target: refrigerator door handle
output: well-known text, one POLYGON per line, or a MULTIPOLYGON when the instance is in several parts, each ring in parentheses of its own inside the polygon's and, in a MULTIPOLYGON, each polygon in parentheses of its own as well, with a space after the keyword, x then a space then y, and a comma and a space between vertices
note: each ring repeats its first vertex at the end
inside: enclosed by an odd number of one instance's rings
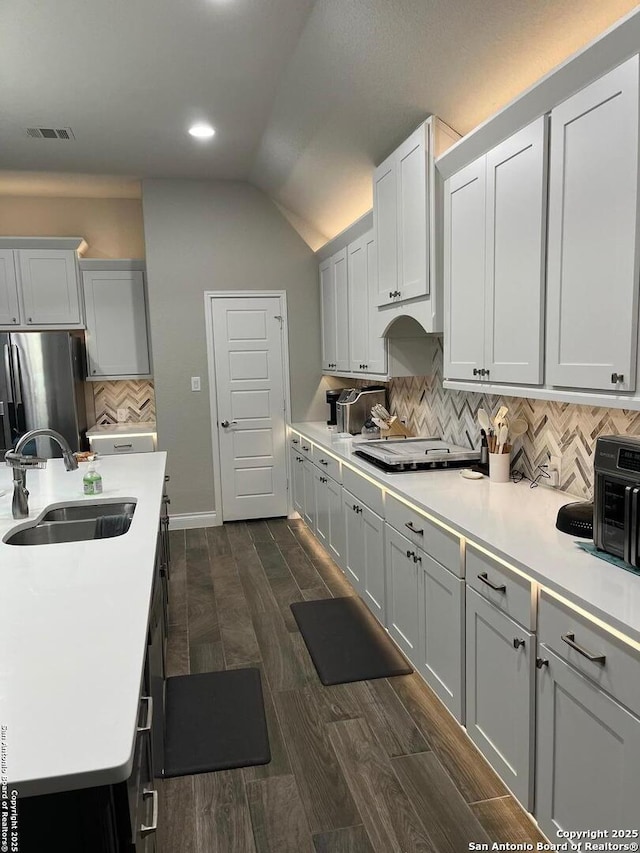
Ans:
POLYGON ((22 397, 22 385, 20 365, 20 352, 18 346, 12 343, 14 374, 14 392, 16 405, 22 405, 23 402, 22 397))
POLYGON ((13 374, 11 362, 11 352, 8 344, 4 344, 4 360, 6 377, 7 391, 8 398, 7 402, 12 403, 14 402, 13 380, 13 374))

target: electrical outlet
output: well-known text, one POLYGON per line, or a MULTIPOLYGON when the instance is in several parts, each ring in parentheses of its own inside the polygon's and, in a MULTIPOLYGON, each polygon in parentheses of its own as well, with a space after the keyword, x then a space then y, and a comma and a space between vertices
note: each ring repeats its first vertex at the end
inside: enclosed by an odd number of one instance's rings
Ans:
POLYGON ((549 455, 547 470, 550 476, 550 480, 548 481, 548 485, 558 488, 561 482, 561 474, 562 460, 560 456, 553 456, 549 455))
POLYGON ((127 421, 127 409, 125 408, 118 408, 117 411, 117 420, 120 424, 127 421))

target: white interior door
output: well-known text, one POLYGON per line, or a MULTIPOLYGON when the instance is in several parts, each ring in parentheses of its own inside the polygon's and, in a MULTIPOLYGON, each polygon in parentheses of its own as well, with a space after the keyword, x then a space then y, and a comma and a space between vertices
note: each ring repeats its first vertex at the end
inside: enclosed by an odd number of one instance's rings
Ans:
POLYGON ((283 308, 280 297, 219 297, 212 300, 212 319, 223 519, 230 520, 283 516, 287 514, 287 485, 285 455, 285 383, 283 363, 283 308))

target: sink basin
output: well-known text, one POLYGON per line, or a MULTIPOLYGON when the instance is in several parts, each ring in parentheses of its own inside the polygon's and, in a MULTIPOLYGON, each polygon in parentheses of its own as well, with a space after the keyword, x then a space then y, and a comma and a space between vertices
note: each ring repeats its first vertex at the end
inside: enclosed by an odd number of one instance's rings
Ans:
POLYGON ((137 503, 133 502, 109 503, 80 503, 58 508, 51 510, 44 515, 39 524, 50 522, 63 522, 93 520, 103 516, 124 514, 132 517, 137 503))
POLYGON ((135 511, 136 502, 131 501, 118 503, 82 503, 54 509, 46 513, 38 524, 17 531, 4 540, 7 545, 40 545, 91 540, 97 538, 112 538, 123 534, 127 531, 115 525, 98 530, 98 520, 103 517, 124 515, 131 520, 135 511))

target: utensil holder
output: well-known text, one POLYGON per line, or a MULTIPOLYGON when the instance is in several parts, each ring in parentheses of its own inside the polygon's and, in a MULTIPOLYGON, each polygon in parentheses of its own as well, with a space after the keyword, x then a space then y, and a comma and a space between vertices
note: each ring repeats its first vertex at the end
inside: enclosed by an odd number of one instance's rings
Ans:
POLYGON ((510 482, 510 453, 489 453, 489 476, 491 482, 502 483, 506 483, 510 482))

